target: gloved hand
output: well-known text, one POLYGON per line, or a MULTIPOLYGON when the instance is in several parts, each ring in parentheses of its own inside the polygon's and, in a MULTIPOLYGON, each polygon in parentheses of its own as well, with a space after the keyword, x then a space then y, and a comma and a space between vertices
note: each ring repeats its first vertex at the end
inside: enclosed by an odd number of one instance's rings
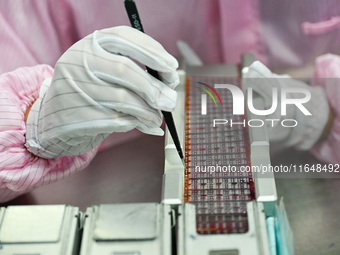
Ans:
MULTIPOLYGON (((294 147, 301 150, 309 150, 319 140, 328 120, 330 109, 326 96, 322 88, 309 86, 303 82, 292 78, 288 75, 278 75, 273 73, 265 66, 260 62, 256 60, 249 68, 246 78, 246 84, 265 98, 264 99, 265 109, 271 108, 272 104, 272 88, 275 87, 279 89, 278 104, 276 111, 265 118, 269 119, 274 119, 279 120, 274 122, 268 121, 269 137, 270 141, 274 142, 278 142, 285 147, 294 147), (280 89, 282 90, 282 88, 300 88, 307 89, 311 94, 310 100, 302 105, 313 115, 309 116, 305 115, 299 108, 294 105, 287 105, 287 112, 285 116, 281 114, 280 89), (280 122, 285 119, 292 119, 298 122, 295 127, 284 127, 280 122)), ((291 99, 302 98, 301 93, 287 93, 287 98, 291 99)))
POLYGON ((166 52, 162 46, 149 36, 129 27, 121 26, 97 31, 79 41, 67 50, 56 63, 53 78, 45 80, 41 87, 39 97, 34 104, 28 116, 26 131, 26 146, 31 153, 44 158, 52 158, 63 156, 80 155, 90 150, 99 144, 112 132, 124 132, 136 128, 145 133, 156 135, 164 135, 161 128, 162 118, 160 110, 173 111, 176 103, 177 95, 173 88, 178 85, 179 79, 175 70, 178 66, 176 59, 166 52), (163 82, 157 80, 140 67, 134 60, 159 72, 163 82))

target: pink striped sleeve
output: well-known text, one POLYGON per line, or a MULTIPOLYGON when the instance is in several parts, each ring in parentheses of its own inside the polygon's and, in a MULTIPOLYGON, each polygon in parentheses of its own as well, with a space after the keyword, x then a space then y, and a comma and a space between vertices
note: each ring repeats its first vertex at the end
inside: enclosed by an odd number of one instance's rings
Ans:
POLYGON ((86 167, 96 154, 97 148, 83 155, 72 157, 63 157, 50 160, 44 159, 34 156, 25 149, 25 126, 24 117, 28 108, 35 100, 38 97, 40 85, 44 80, 52 75, 53 69, 46 65, 39 65, 34 67, 19 68, 12 72, 4 74, 0 76, 0 173, 0 202, 5 202, 38 186, 54 182, 64 178, 75 172, 79 171, 86 167))
POLYGON ((324 90, 328 100, 329 104, 333 110, 335 115, 332 127, 329 134, 325 140, 317 144, 312 149, 313 155, 322 161, 329 163, 340 163, 340 153, 339 155, 340 147, 340 78, 340 56, 329 54, 319 56, 316 60, 315 70, 313 84, 315 86, 321 86, 324 90))

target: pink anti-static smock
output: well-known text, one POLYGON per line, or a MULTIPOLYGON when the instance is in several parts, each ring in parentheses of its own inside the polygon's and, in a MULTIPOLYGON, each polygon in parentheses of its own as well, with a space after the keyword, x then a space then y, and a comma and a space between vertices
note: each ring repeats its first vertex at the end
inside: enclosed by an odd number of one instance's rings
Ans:
POLYGON ((339 155, 340 147, 340 94, 340 56, 330 54, 326 54, 317 58, 315 66, 315 70, 314 77, 312 85, 317 86, 323 87, 328 100, 330 106, 333 110, 335 115, 330 132, 323 142, 316 144, 312 149, 312 153, 319 159, 326 162, 336 164, 340 164, 340 153, 339 155))
MULTIPOLYGON (((8 73, 1 76, 0 127, 0 201, 6 201, 37 186, 56 181, 85 167, 95 155, 95 150, 79 157, 66 157, 50 160, 36 158, 26 151, 24 146, 25 136, 24 114, 28 106, 36 99, 41 81, 52 75, 52 69, 38 64, 46 64, 53 66, 62 53, 78 40, 98 29, 120 25, 128 25, 129 23, 122 1, 104 0, 100 1, 86 0, 48 0, 44 1, 0 0, 0 73, 8 73), (16 69, 24 66, 32 68, 16 69)), ((148 0, 140 0, 137 4, 145 31, 163 44, 170 53, 177 56, 176 41, 180 39, 187 42, 198 54, 205 63, 238 63, 243 52, 252 52, 275 72, 283 72, 299 68, 310 70, 315 58, 325 53, 340 54, 340 0, 321 1, 301 0, 290 1, 254 0, 185 0, 158 1, 148 0)), ((136 136, 136 132, 130 132, 123 136, 127 139, 136 136)), ((338 161, 338 157, 332 159, 338 161)))
POLYGON ((24 118, 27 109, 32 103, 38 95, 40 85, 44 79, 49 77, 53 74, 53 69, 45 64, 32 67, 25 67, 17 69, 13 72, 6 73, 0 76, 0 174, 0 201, 6 201, 35 187, 62 179, 67 176, 86 167, 95 155, 97 149, 91 151, 81 156, 57 158, 48 160, 34 156, 26 150, 25 143, 25 131, 26 133, 24 118))

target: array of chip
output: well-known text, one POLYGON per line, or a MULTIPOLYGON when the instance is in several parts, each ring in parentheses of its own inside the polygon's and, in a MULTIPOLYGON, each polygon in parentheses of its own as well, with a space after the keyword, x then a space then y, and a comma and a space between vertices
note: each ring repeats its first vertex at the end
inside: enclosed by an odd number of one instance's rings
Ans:
POLYGON ((185 172, 185 202, 192 203, 196 206, 196 213, 197 233, 202 234, 219 234, 244 233, 248 231, 248 224, 246 203, 254 199, 254 185, 251 173, 243 171, 241 167, 250 165, 250 152, 247 128, 243 124, 245 116, 232 114, 232 94, 226 89, 214 90, 214 84, 239 84, 239 78, 215 77, 206 77, 192 76, 187 79, 186 90, 185 123, 185 158, 187 166, 185 172), (223 119, 225 124, 213 126, 214 119, 223 119), (206 114, 202 114, 202 99, 206 104, 206 114))

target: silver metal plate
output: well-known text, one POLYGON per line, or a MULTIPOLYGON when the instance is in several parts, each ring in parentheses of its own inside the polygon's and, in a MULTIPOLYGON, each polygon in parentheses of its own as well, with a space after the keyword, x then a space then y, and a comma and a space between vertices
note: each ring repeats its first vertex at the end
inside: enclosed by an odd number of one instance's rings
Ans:
POLYGON ((96 241, 119 240, 153 239, 157 236, 158 207, 156 203, 145 203, 141 204, 124 204, 100 205, 93 237, 96 241))
POLYGON ((53 242, 57 242, 60 237, 60 233, 65 211, 65 205, 50 205, 46 206, 11 206, 6 209, 4 217, 0 227, 0 243, 12 243, 53 242))

